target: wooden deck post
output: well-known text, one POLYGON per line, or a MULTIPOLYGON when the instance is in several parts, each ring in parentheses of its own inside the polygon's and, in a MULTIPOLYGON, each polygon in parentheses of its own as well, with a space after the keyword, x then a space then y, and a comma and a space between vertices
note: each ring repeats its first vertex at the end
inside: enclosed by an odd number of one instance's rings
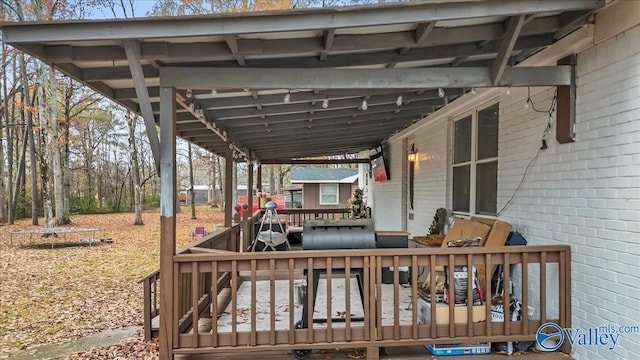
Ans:
POLYGON ((227 149, 225 155, 225 171, 224 194, 225 199, 224 203, 225 210, 224 227, 231 227, 233 218, 233 172, 234 162, 232 149, 227 149))
POLYGON ((263 192, 262 185, 262 164, 258 162, 256 180, 257 191, 261 193, 263 192))
POLYGON ((176 203, 176 155, 175 88, 162 87, 160 93, 160 166, 161 188, 160 217, 160 286, 162 290, 160 296, 160 314, 159 351, 161 360, 173 360, 173 336, 176 325, 173 321, 174 316, 173 291, 175 291, 173 284, 173 258, 176 248, 176 221, 175 217, 176 203))
POLYGON ((243 236, 243 242, 240 251, 244 251, 245 248, 251 244, 253 235, 251 229, 254 227, 251 221, 253 214, 252 212, 254 199, 253 198, 253 188, 254 184, 253 179, 254 175, 253 162, 249 159, 247 162, 248 171, 247 186, 247 203, 248 209, 244 212, 245 226, 243 236))

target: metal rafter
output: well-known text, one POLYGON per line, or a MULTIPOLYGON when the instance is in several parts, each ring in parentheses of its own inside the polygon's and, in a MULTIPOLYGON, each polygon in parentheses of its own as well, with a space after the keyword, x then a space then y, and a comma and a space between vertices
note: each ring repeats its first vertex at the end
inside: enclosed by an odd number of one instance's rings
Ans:
MULTIPOLYGON (((418 45, 424 42, 429 35, 433 30, 435 28, 436 22, 419 23, 417 26, 415 32, 415 44, 418 45)), ((404 54, 408 52, 412 47, 404 47, 399 50, 399 54, 404 54)))
POLYGON ((329 50, 330 51, 333 45, 333 42, 335 34, 335 29, 329 29, 323 31, 324 50, 322 51, 320 55, 320 60, 324 62, 327 58, 327 54, 329 50))
POLYGON ((158 173, 160 173, 160 145, 153 111, 151 105, 145 81, 145 77, 142 66, 140 62, 140 49, 138 41, 126 41, 123 43, 129 62, 130 73, 136 90, 140 111, 142 114, 152 154, 158 173))
POLYGON ((513 48, 522 28, 525 19, 525 15, 520 15, 509 18, 506 33, 497 56, 491 70, 491 84, 495 86, 499 85, 507 65, 508 60, 511 55, 513 48))
POLYGON ((225 40, 228 47, 232 54, 235 56, 237 61, 240 66, 245 66, 245 60, 243 55, 239 54, 238 41, 236 36, 231 35, 227 35, 226 37, 225 35, 225 40))

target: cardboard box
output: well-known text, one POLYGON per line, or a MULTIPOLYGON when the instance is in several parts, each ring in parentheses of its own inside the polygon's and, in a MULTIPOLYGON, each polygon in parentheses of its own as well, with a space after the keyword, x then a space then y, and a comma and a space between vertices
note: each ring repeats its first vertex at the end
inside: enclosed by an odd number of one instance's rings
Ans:
MULTIPOLYGON (((420 297, 418 300, 418 320, 419 324, 431 324, 431 304, 420 297)), ((449 305, 444 303, 436 303, 436 324, 444 324, 445 325, 449 323, 449 305)), ((468 323, 467 306, 454 306, 454 319, 456 324, 464 324, 468 323)), ((486 320, 486 314, 485 305, 477 305, 473 307, 473 322, 481 322, 486 320)))
POLYGON ((491 228, 490 226, 479 222, 458 218, 456 218, 448 230, 441 247, 446 248, 449 241, 456 240, 472 239, 478 237, 484 241, 491 228))

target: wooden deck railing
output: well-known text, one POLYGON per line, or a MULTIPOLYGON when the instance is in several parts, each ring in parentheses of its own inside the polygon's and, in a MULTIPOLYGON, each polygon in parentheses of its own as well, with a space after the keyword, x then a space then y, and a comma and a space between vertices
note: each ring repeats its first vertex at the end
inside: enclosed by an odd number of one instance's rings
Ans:
MULTIPOLYGON (((179 254, 174 257, 174 297, 192 296, 183 302, 174 320, 173 348, 175 354, 260 351, 265 350, 305 350, 329 348, 381 347, 445 343, 532 341, 539 326, 547 322, 554 322, 564 328, 570 327, 571 311, 570 248, 566 246, 524 246, 520 247, 425 249, 393 249, 302 251, 258 253, 235 253, 179 254), (437 266, 465 265, 470 278, 473 265, 484 269, 486 279, 491 279, 492 268, 500 264, 504 265, 504 283, 520 283, 522 308, 526 310, 534 298, 540 315, 530 319, 525 312, 521 321, 511 321, 508 305, 502 322, 491 322, 491 306, 481 306, 483 321, 455 323, 460 307, 452 305, 436 305, 435 287, 431 287, 429 311, 418 308, 418 278, 421 268, 433 269, 437 266), (324 274, 327 284, 341 277, 350 279, 356 272, 362 275, 362 297, 352 295, 360 285, 344 280, 344 302, 314 300, 309 295, 303 305, 295 303, 296 284, 308 273, 307 294, 314 294, 325 282, 313 283, 311 274, 324 274), (411 285, 408 289, 400 285, 398 272, 393 273, 393 284, 382 284, 382 270, 386 267, 397 269, 405 266, 411 267, 411 285), (178 326, 185 316, 192 318, 190 324, 198 324, 200 317, 214 318, 212 331, 199 332, 197 326, 186 328, 178 326), (201 285, 211 278, 225 279, 211 290, 211 305, 202 307, 198 299, 208 291, 201 285), (520 274, 516 279, 509 271, 511 264, 521 264, 520 274), (436 316, 436 306, 446 306, 446 316, 436 316), (548 293, 550 284, 557 284, 557 288, 548 293), (547 271, 551 263, 558 271, 547 271), (225 296, 229 304, 219 300, 225 296), (531 294, 533 287, 539 295, 531 294), (425 321, 426 317, 438 321, 425 321), (302 311, 306 308, 316 311, 302 311), (554 311, 549 310, 553 303, 554 311)), ((317 298, 333 299, 338 291, 325 284, 317 298)), ((473 307, 462 307, 467 319, 474 319, 473 307)), ((491 292, 488 285, 483 291, 486 299, 491 299, 491 292)), ((504 298, 510 299, 511 288, 505 285, 504 298)), ((428 274, 433 285, 436 281, 434 270, 428 274)), ((466 298, 474 298, 470 286, 466 298)), ((449 272, 449 282, 453 283, 453 272, 449 272)))
POLYGON ((279 215, 288 215, 288 225, 298 227, 302 226, 304 220, 325 219, 347 219, 350 212, 350 208, 338 208, 316 209, 301 209, 277 209, 279 215))
POLYGON ((156 270, 139 281, 143 284, 143 297, 144 301, 143 310, 144 332, 145 340, 151 340, 153 330, 152 322, 155 317, 159 315, 159 305, 160 301, 159 297, 160 271, 156 270))
MULTIPOLYGON (((237 252, 240 248, 240 226, 236 225, 230 228, 222 228, 206 235, 176 250, 176 254, 205 253, 209 253, 212 251, 230 251, 237 252)), ((150 340, 154 332, 158 327, 154 320, 159 314, 160 295, 159 297, 160 271, 157 270, 139 281, 143 284, 143 294, 144 300, 143 315, 145 339, 150 340)), ((175 296, 178 313, 185 315, 192 312, 194 298, 198 303, 198 308, 201 309, 210 302, 211 276, 198 278, 198 292, 192 292, 190 288, 185 288, 186 284, 191 284, 191 274, 184 274, 184 279, 180 280, 183 287, 179 292, 182 296, 175 296)), ((183 316, 179 322, 179 330, 185 330, 192 326, 191 318, 187 316, 183 316)))

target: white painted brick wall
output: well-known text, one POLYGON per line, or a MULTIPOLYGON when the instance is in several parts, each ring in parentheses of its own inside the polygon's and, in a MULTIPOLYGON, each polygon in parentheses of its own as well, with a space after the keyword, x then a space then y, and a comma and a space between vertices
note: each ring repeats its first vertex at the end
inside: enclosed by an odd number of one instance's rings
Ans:
MULTIPOLYGON (((501 218, 511 223, 524 234, 530 244, 570 244, 572 248, 572 293, 573 328, 582 328, 610 324, 637 325, 640 321, 640 236, 640 62, 640 27, 636 27, 579 55, 578 71, 576 143, 560 145, 552 138, 532 166, 522 188, 501 218)), ((520 181, 526 165, 539 149, 541 135, 547 121, 546 116, 523 110, 523 93, 512 91, 511 97, 503 96, 501 101, 498 200, 500 209, 510 197, 520 181)), ((614 352, 596 347, 577 347, 574 357, 580 359, 640 358, 639 334, 624 334, 614 352)), ((553 89, 532 88, 532 98, 537 108, 547 108, 553 96, 553 89)), ((557 304, 548 304, 550 311, 557 311, 557 304)), ((549 284, 548 292, 558 285, 549 284)), ((530 286, 530 293, 537 290, 530 286)))
POLYGON ((375 182, 371 178, 369 185, 371 192, 372 202, 376 205, 373 209, 374 226, 376 230, 395 231, 402 231, 402 211, 399 210, 402 208, 402 177, 403 153, 402 142, 391 143, 390 150, 390 163, 388 164, 390 173, 390 180, 383 182, 375 182))
MULTIPOLYGON (((533 163, 523 184, 510 206, 498 217, 510 223, 527 238, 530 244, 570 244, 572 251, 572 328, 583 328, 613 324, 640 326, 640 25, 585 51, 578 56, 576 143, 558 144, 553 133, 547 139, 548 149, 542 151, 533 163)), ((498 209, 502 208, 511 197, 521 180, 526 167, 540 149, 542 135, 548 120, 548 116, 524 108, 527 90, 520 88, 500 96, 498 187, 498 209)), ((428 159, 421 161, 416 172, 416 219, 407 223, 408 231, 415 235, 426 233, 435 209, 451 202, 449 191, 451 181, 447 156, 450 146, 447 129, 449 119, 442 118, 435 123, 411 134, 420 153, 428 159)), ((392 181, 376 188, 376 224, 395 229, 402 222, 401 191, 402 141, 396 141, 393 146, 392 181)), ((577 347, 573 356, 579 360, 606 359, 640 359, 640 334, 623 334, 613 352, 600 347, 577 347)), ((531 88, 531 97, 537 109, 548 109, 554 96, 555 88, 531 88)), ((529 302, 539 310, 539 265, 529 265, 529 302)), ((555 264, 547 267, 549 300, 556 297, 558 287, 555 264)), ((559 313, 557 301, 547 301, 547 318, 559 313)))
POLYGON ((423 235, 427 234, 436 210, 441 207, 447 207, 446 187, 447 175, 447 125, 433 124, 422 129, 415 134, 413 141, 419 154, 419 159, 415 166, 414 197, 414 220, 407 220, 407 231, 415 235, 423 235))

